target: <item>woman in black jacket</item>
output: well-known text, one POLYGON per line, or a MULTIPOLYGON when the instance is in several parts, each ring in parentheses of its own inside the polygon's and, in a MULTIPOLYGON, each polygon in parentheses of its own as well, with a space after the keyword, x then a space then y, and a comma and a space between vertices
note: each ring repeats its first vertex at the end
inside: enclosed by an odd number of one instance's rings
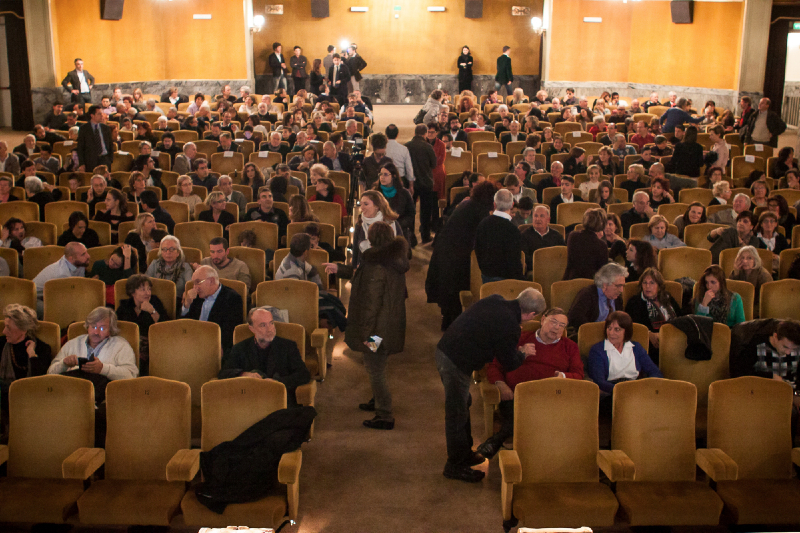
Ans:
POLYGON ((697 128, 689 125, 686 129, 684 139, 676 145, 670 163, 672 172, 679 175, 683 175, 691 177, 699 177, 700 173, 700 168, 704 165, 703 154, 703 147, 697 142, 697 128))
POLYGON ((158 297, 152 294, 152 282, 145 274, 134 274, 127 279, 125 288, 128 298, 121 301, 116 312, 119 320, 137 323, 139 327, 140 340, 139 349, 140 376, 148 376, 149 358, 148 334, 150 326, 157 323, 166 321, 170 319, 164 306, 158 297))
POLYGON ((637 295, 630 297, 624 309, 630 316, 634 323, 645 325, 648 329, 650 342, 649 349, 649 354, 654 363, 658 364, 659 356, 659 340, 658 331, 663 324, 679 316, 682 307, 669 293, 666 289, 663 277, 656 268, 649 268, 644 271, 639 279, 639 291, 637 295))
POLYGON ((459 93, 466 90, 471 92, 472 88, 473 74, 472 75, 473 58, 471 55, 469 47, 465 45, 462 49, 462 51, 457 61, 459 72, 458 78, 459 84, 459 93))
POLYGON ((71 242, 78 242, 84 245, 87 249, 96 247, 100 245, 99 237, 95 230, 88 227, 88 219, 84 213, 80 211, 75 211, 68 217, 68 229, 63 232, 59 237, 57 241, 57 246, 65 246, 71 242))
MULTIPOLYGON (((388 356, 403 351, 406 328, 406 282, 405 275, 409 268, 407 256, 407 243, 403 237, 396 236, 390 225, 384 222, 378 221, 371 224, 368 231, 368 237, 372 246, 364 251, 361 263, 352 274, 352 285, 345 342, 350 349, 363 353, 364 363, 371 383, 373 397, 368 403, 358 405, 364 411, 375 411, 375 418, 362 422, 365 427, 376 429, 391 430, 394 426, 394 418, 392 414, 392 400, 385 375, 388 356)), ((343 265, 326 264, 326 271, 343 270, 343 265)))
POLYGON ((564 162, 564 174, 573 177, 578 174, 583 174, 587 172, 587 168, 585 162, 586 157, 584 148, 578 147, 573 147, 570 151, 568 159, 564 162))
POLYGON ((398 222, 403 230, 404 235, 413 235, 416 212, 415 203, 408 190, 404 188, 397 169, 393 163, 386 163, 380 168, 379 175, 379 180, 375 182, 373 189, 383 194, 392 209, 398 216, 398 222))
POLYGON ((607 217, 605 210, 598 208, 588 210, 584 215, 582 223, 585 229, 578 231, 574 231, 569 234, 567 241, 567 264, 563 279, 568 280, 580 278, 593 279, 596 272, 608 262, 608 245, 596 235, 604 230, 606 225, 607 217))

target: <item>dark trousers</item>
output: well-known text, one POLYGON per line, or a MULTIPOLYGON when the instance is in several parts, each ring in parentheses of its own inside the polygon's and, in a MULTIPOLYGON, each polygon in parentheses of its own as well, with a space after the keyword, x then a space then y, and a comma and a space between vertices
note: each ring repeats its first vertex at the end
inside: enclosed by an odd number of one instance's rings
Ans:
POLYGON ((501 421, 501 428, 493 437, 504 442, 509 438, 513 436, 514 428, 514 400, 502 400, 498 406, 498 410, 501 421))
POLYGON ((435 353, 436 364, 445 390, 445 427, 448 461, 453 464, 466 464, 471 455, 473 442, 471 431, 470 410, 472 402, 470 391, 470 385, 471 375, 463 372, 441 351, 437 349, 435 353))
POLYGON ((293 94, 297 94, 298 91, 302 89, 306 90, 306 78, 298 77, 294 77, 292 78, 293 82, 293 94))
POLYGON ((423 240, 429 240, 431 231, 435 229, 439 221, 438 208, 438 196, 436 192, 431 189, 420 187, 415 183, 414 191, 420 202, 420 234, 423 240))
POLYGON ((76 103, 82 104, 91 103, 91 93, 80 93, 76 95, 71 93, 71 102, 76 103))

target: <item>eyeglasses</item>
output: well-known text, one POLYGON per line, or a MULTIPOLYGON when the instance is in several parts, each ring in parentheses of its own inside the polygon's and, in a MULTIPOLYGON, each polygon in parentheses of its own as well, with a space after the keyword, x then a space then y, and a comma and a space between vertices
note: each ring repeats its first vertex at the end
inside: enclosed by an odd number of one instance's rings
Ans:
POLYGON ((103 326, 93 325, 95 324, 90 324, 88 329, 97 331, 102 332, 104 332, 107 328, 103 326))
POLYGON ((195 287, 197 287, 203 284, 211 279, 212 278, 204 278, 206 279, 199 280, 194 283, 195 287))
POLYGON ((178 250, 178 249, 174 247, 171 247, 167 248, 162 248, 161 251, 164 252, 177 252, 178 250))
POLYGON ((548 322, 559 329, 563 329, 567 327, 567 324, 563 323, 560 322, 553 318, 548 318, 548 322))

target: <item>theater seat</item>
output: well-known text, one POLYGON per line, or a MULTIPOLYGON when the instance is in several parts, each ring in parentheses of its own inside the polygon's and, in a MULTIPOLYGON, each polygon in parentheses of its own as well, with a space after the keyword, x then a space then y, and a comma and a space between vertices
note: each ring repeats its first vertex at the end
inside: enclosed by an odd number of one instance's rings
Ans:
POLYGON ((66 329, 72 322, 83 322, 90 312, 97 308, 105 306, 105 284, 99 280, 84 278, 71 277, 49 280, 44 285, 43 297, 44 301, 44 320, 57 323, 62 329, 66 329))
POLYGON ((543 295, 548 303, 548 307, 552 307, 551 290, 551 285, 556 282, 562 280, 566 268, 567 260, 567 246, 554 246, 537 250, 533 253, 532 266, 532 277, 533 281, 539 283, 543 289, 543 295))
POLYGON ((800 297, 800 280, 790 279, 764 283, 761 287, 760 306, 760 318, 771 318, 800 320, 800 306, 798 306, 798 297, 800 297))
POLYGON ((9 389, 10 407, 9 420, 11 429, 8 446, 0 446, 0 454, 7 463, 7 477, 0 477, 0 522, 61 523, 76 511, 75 503, 84 491, 84 483, 102 463, 102 451, 92 454, 78 451, 94 446, 94 424, 95 420, 94 389, 91 382, 60 375, 46 375, 13 381, 9 389))
POLYGON ((599 405, 599 388, 594 383, 577 380, 550 378, 519 384, 515 389, 515 412, 513 450, 500 450, 499 460, 502 479, 501 492, 501 507, 506 531, 513 526, 514 518, 524 527, 544 528, 589 526, 600 527, 612 526, 619 505, 607 485, 600 484, 598 463, 603 455, 612 455, 609 451, 599 452, 597 416, 599 405))
POLYGON ((32 281, 13 277, 4 276, 0 278, 0 309, 4 309, 8 305, 14 303, 26 306, 32 309, 36 310, 36 286, 32 281))
MULTIPOLYGON (((244 377, 209 382, 202 387, 202 430, 201 445, 202 451, 208 451, 220 443, 232 440, 248 428, 276 410, 286 408, 286 390, 282 383, 244 377)), ((180 504, 186 526, 225 528, 232 524, 247 524, 251 527, 264 527, 277 529, 285 519, 296 520, 299 502, 299 477, 302 460, 302 452, 298 450, 282 456, 279 467, 278 476, 279 485, 266 497, 253 502, 229 504, 221 515, 200 504, 193 490, 187 492, 180 504)), ((191 450, 199 455, 200 450, 191 450)))
POLYGON ((792 462, 800 467, 800 448, 792 449, 791 432, 791 419, 793 392, 789 383, 749 376, 712 383, 709 392, 708 449, 724 454, 716 463, 723 463, 727 468, 722 469, 711 463, 704 464, 706 473, 717 483, 716 491, 725 503, 725 517, 740 525, 751 524, 800 524, 800 481, 792 476, 792 462))
POLYGON ((105 446, 106 459, 104 479, 94 483, 78 500, 79 520, 84 524, 159 526, 169 526, 186 491, 186 483, 194 478, 199 469, 199 456, 188 454, 191 447, 191 390, 188 384, 152 377, 143 377, 137 379, 112 381, 107 388, 107 432, 105 446), (186 461, 188 455, 193 459, 186 461))
POLYGON ((614 389, 611 450, 622 452, 634 464, 635 476, 632 480, 617 481, 616 494, 624 520, 631 526, 697 526, 718 524, 723 505, 721 500, 707 484, 696 480, 695 419, 697 403, 697 389, 692 383, 655 378, 618 383, 614 389))
MULTIPOLYGON (((670 280, 674 281, 682 277, 688 277, 694 280, 699 280, 706 268, 712 264, 712 256, 711 251, 688 247, 662 249, 658 254, 658 268, 665 280, 670 280)), ((695 226, 689 226, 687 232, 695 226)))

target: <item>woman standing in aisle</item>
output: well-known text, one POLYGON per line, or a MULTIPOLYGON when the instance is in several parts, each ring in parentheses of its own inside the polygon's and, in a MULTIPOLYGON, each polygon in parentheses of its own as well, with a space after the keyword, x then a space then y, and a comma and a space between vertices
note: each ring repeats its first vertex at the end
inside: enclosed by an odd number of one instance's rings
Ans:
POLYGON ((462 49, 461 54, 457 61, 459 72, 458 78, 459 84, 459 93, 466 90, 471 91, 472 87, 473 73, 472 75, 473 58, 471 55, 469 47, 465 45, 462 49))

